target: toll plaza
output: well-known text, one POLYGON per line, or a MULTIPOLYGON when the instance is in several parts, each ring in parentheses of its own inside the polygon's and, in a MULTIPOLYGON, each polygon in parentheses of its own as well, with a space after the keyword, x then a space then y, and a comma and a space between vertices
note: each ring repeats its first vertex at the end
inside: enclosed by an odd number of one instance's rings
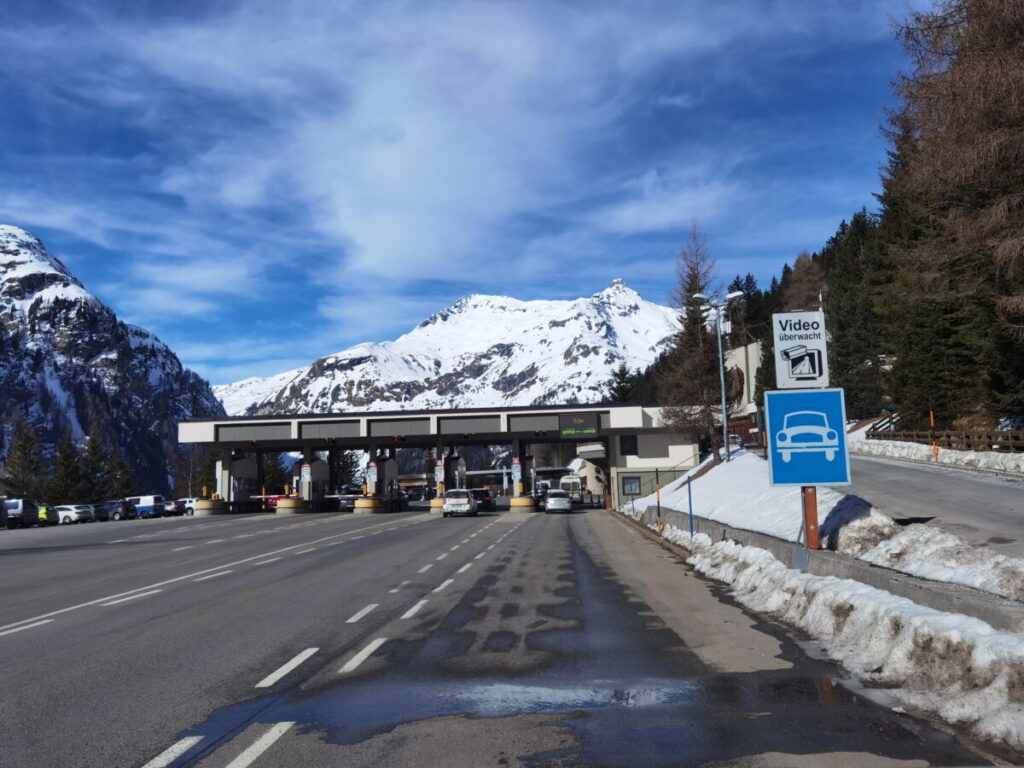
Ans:
POLYGON ((292 452, 302 456, 296 495, 313 508, 337 488, 330 458, 334 451, 364 450, 369 456, 366 474, 368 495, 384 502, 394 498, 400 487, 397 451, 404 448, 433 449, 437 461, 435 477, 426 479, 437 495, 466 482, 467 470, 459 449, 466 445, 510 446, 512 506, 527 507, 532 504, 530 482, 535 476, 531 445, 570 442, 576 444, 577 455, 600 467, 609 487, 601 491, 617 507, 625 497, 623 489, 669 482, 698 464, 698 446, 690 437, 674 433, 662 425, 660 406, 606 404, 409 411, 380 411, 301 415, 270 415, 189 420, 178 423, 178 443, 206 446, 216 457, 216 494, 237 509, 262 489, 262 454, 292 452))

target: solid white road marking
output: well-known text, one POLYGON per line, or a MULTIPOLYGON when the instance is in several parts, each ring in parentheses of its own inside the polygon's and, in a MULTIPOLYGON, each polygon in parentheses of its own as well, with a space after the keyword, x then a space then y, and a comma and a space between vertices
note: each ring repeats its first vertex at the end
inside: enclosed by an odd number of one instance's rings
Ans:
POLYGON ((143 768, 165 768, 170 765, 179 757, 201 741, 203 740, 203 736, 190 736, 180 740, 159 755, 155 757, 144 765, 143 768))
POLYGON ((47 620, 40 621, 4 631, 0 631, 0 636, 2 636, 29 629, 49 623, 53 621, 53 619, 45 619, 47 620))
POLYGON ((128 541, 128 539, 121 539, 117 540, 109 541, 108 544, 120 543, 128 541))
POLYGON ((463 573, 469 569, 472 565, 472 563, 468 563, 464 565, 456 572, 459 574, 463 573))
POLYGON ((273 726, 254 743, 228 764, 225 768, 246 768, 250 765, 293 726, 295 722, 280 722, 273 726))
POLYGON ((441 560, 447 557, 448 555, 448 553, 443 553, 437 557, 436 560, 441 560))
POLYGON ((314 547, 295 552, 294 554, 299 555, 297 554, 302 554, 315 551, 317 549, 314 547))
POLYGON ((424 573, 428 570, 433 567, 434 563, 428 563, 428 564, 424 566, 420 569, 419 568, 418 573, 424 573))
POLYGON ((349 674, 357 668, 382 645, 387 641, 387 638, 380 637, 373 640, 343 666, 339 671, 342 674, 349 674))
POLYGON ((427 599, 421 599, 401 616, 400 619, 408 619, 413 617, 428 601, 427 599))
POLYGON ((442 591, 454 581, 453 579, 448 579, 443 582, 436 588, 432 590, 434 593, 438 593, 442 591))
POLYGON ((358 535, 360 536, 356 536, 351 539, 353 541, 365 538, 365 535, 358 535))
MULTIPOLYGON (((369 527, 332 535, 251 556, 245 558, 151 584, 77 604, 36 616, 0 626, 0 632, 17 626, 63 614, 68 612, 103 603, 112 599, 186 580, 224 568, 252 562, 272 555, 291 551, 301 547, 328 541, 380 525, 386 525, 390 523, 381 523, 369 527)), ((409 524, 415 521, 424 522, 434 519, 432 515, 427 513, 406 519, 409 524)), ((343 541, 333 542, 333 544, 346 543, 343 541)))
POLYGON ((214 539, 206 542, 204 543, 207 544, 220 543, 226 540, 222 539, 214 539))
POLYGON ((389 590, 389 594, 395 594, 399 592, 402 588, 412 582, 407 580, 401 582, 398 586, 389 590))
POLYGON ((234 572, 231 570, 226 570, 221 572, 210 574, 193 580, 197 582, 222 576, 234 572))
POLYGON ((185 550, 190 549, 194 546, 192 545, 186 545, 188 546, 184 546, 172 549, 172 552, 176 552, 185 550))
POLYGON ((103 606, 108 606, 117 604, 132 600, 149 596, 163 591, 161 589, 157 589, 123 598, 100 604, 103 606))
POLYGON ((295 657, 259 682, 255 687, 260 688, 270 687, 316 653, 320 648, 309 648, 295 656, 295 657))
POLYGON ((345 622, 350 624, 357 622, 376 608, 380 604, 373 603, 368 605, 352 616, 345 622))
POLYGON ((259 565, 268 564, 283 559, 279 556, 275 557, 254 563, 254 565, 259 565))

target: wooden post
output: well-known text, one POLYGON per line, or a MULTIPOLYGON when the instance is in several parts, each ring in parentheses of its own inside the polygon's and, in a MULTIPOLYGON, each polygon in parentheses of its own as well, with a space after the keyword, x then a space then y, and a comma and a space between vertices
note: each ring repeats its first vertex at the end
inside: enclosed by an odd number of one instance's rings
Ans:
POLYGON ((820 543, 818 527, 817 509, 816 486, 803 486, 801 489, 805 534, 806 546, 808 550, 816 550, 820 548, 820 543))

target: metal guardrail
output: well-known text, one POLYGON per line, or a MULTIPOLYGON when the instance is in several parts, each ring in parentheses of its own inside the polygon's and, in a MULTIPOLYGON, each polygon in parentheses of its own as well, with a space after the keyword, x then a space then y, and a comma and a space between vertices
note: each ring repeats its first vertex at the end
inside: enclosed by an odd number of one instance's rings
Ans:
POLYGON ((867 439, 911 442, 929 445, 935 444, 940 447, 949 449, 997 452, 1024 453, 1024 430, 998 431, 952 431, 948 430, 898 431, 889 431, 869 429, 866 434, 867 439))

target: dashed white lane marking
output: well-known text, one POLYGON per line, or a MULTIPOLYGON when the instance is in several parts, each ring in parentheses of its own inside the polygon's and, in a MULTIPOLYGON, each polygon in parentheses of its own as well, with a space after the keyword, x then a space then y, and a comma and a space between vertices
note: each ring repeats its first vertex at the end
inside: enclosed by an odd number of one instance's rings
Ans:
POLYGON ((172 549, 172 552, 176 552, 190 549, 195 545, 185 545, 187 546, 183 546, 172 549))
POLYGON ((294 553, 295 555, 302 554, 312 552, 316 550, 318 548, 313 547, 313 548, 304 549, 294 553))
POLYGON ((342 675, 350 673, 356 669, 381 646, 387 641, 387 638, 380 637, 373 640, 343 666, 339 671, 342 675))
POLYGON ((442 591, 454 581, 453 579, 448 579, 443 582, 436 588, 432 590, 434 593, 438 593, 442 591))
POLYGON ((441 560, 447 557, 448 555, 448 553, 443 553, 437 557, 436 560, 441 560))
POLYGON ((205 544, 209 544, 220 543, 226 540, 222 539, 214 539, 209 541, 205 542, 205 544))
POLYGON ((428 570, 433 567, 434 563, 428 563, 418 570, 420 574, 424 573, 428 570))
POLYGON ((228 574, 234 571, 230 570, 225 570, 217 573, 211 574, 194 579, 197 582, 206 580, 214 578, 228 574))
POLYGON ((246 533, 248 534, 243 534, 232 537, 235 539, 240 539, 252 537, 256 535, 256 533, 246 533))
POLYGON ((163 591, 161 589, 158 589, 122 598, 100 604, 103 606, 109 606, 118 604, 139 598, 147 597, 163 591))
POLYGON ((0 631, 0 636, 6 635, 40 626, 52 622, 54 619, 45 619, 47 620, 40 621, 4 631, 0 631))
POLYGON ((493 550, 495 547, 495 545, 493 544, 487 547, 487 551, 493 550))
POLYGON ((259 565, 268 564, 283 559, 280 557, 274 557, 254 563, 254 565, 259 565))
POLYGON ((467 563, 460 568, 458 569, 457 574, 459 574, 463 573, 469 569, 472 565, 472 563, 467 563))
POLYGON ((247 768, 294 725, 294 722, 282 722, 274 725, 249 747, 228 764, 225 768, 247 768))
POLYGON ((307 649, 299 654, 272 673, 256 684, 255 688, 263 688, 272 686, 290 672, 296 668, 316 653, 320 648, 313 647, 307 649))
POLYGON ((428 601, 427 599, 421 599, 401 616, 400 619, 408 619, 413 617, 428 601))
POLYGON ((469 540, 471 539, 468 538, 464 539, 459 543, 464 544, 465 544, 469 542, 469 540))
POLYGON ((109 541, 108 544, 121 543, 128 541, 128 539, 121 539, 117 540, 109 541))
POLYGON ((457 545, 452 546, 449 551, 454 551, 458 549, 459 549, 460 545, 459 544, 455 544, 457 545))
MULTIPOLYGON (((84 608, 94 606, 118 597, 192 579, 197 576, 220 569, 252 562, 271 555, 295 550, 310 544, 317 544, 349 535, 368 528, 360 528, 355 530, 331 535, 251 556, 161 581, 156 583, 72 605, 46 613, 0 626, 0 632, 9 629, 84 608)), ((405 519, 405 523, 424 522, 434 519, 428 512, 405 519)), ((337 544, 345 543, 345 540, 330 543, 337 544)), ((375 525, 386 525, 386 522, 375 525)), ((262 519, 257 517, 248 519, 262 519)))
POLYGON ((170 765, 182 755, 198 743, 203 740, 203 736, 192 736, 183 738, 145 764, 142 768, 165 768, 170 765))
POLYGON ((476 560, 480 559, 485 556, 486 552, 485 550, 485 552, 481 552, 472 559, 476 560))
POLYGON ((349 618, 345 623, 356 623, 376 608, 379 604, 373 603, 368 605, 349 618))
POLYGON ((407 580, 401 582, 398 586, 388 591, 391 594, 395 594, 399 592, 405 586, 411 583, 411 582, 407 580))

